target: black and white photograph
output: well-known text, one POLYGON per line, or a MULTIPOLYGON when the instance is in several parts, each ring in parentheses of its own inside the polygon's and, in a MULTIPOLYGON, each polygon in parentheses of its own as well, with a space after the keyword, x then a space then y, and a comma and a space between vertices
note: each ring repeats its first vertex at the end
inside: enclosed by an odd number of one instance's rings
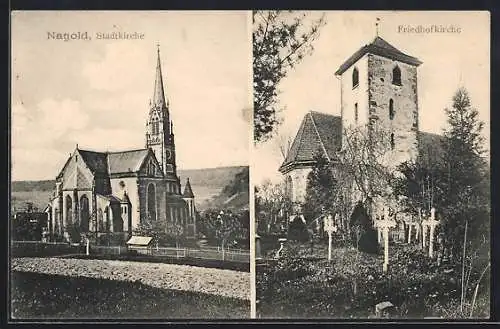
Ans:
POLYGON ((442 319, 489 319, 490 313, 490 13, 458 11, 273 11, 253 11, 254 143, 251 171, 255 198, 256 317, 260 319, 442 319))
POLYGON ((249 11, 12 11, 11 16, 11 75, 10 156, 11 192, 9 297, 11 320, 43 320, 210 319, 249 318, 251 289, 250 262, 249 151, 252 144, 252 37, 249 11))

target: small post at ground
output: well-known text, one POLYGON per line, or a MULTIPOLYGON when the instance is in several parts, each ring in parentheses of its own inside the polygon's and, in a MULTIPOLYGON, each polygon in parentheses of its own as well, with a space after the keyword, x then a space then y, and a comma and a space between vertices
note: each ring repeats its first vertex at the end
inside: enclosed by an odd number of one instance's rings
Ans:
POLYGON ((261 250, 261 246, 260 237, 257 233, 255 236, 255 250, 256 260, 258 260, 262 259, 261 250))
POLYGON ((89 253, 89 239, 90 238, 86 237, 86 254, 88 257, 89 253))
POLYGON ((385 226, 384 229, 383 233, 384 235, 384 259, 383 270, 385 274, 388 270, 389 258, 389 230, 388 226, 385 226))
POLYGON ((412 226, 413 226, 411 222, 409 223, 408 236, 408 244, 412 243, 411 242, 412 226))
POLYGON ((429 244, 429 257, 433 259, 434 235, 436 226, 439 224, 439 221, 435 219, 435 208, 432 208, 431 210, 431 214, 429 222, 430 229, 429 244))

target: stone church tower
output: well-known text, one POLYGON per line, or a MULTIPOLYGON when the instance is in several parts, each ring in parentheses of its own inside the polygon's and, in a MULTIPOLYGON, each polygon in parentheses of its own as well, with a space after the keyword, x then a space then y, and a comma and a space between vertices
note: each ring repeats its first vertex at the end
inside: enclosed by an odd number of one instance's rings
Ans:
POLYGON ((167 190, 172 193, 180 194, 180 183, 177 174, 175 147, 173 128, 173 122, 170 117, 169 108, 169 102, 165 97, 164 87, 163 83, 159 48, 158 47, 157 56, 156 77, 155 77, 153 98, 150 102, 149 114, 146 125, 146 148, 152 149, 158 161, 167 181, 167 190))
POLYGON ((418 152, 418 108, 417 85, 417 68, 422 62, 416 58, 403 53, 378 36, 371 43, 361 48, 342 64, 335 74, 341 78, 341 115, 343 128, 352 127, 368 126, 372 131, 380 133, 380 142, 387 143, 390 164, 395 165, 411 159, 416 159, 418 152))

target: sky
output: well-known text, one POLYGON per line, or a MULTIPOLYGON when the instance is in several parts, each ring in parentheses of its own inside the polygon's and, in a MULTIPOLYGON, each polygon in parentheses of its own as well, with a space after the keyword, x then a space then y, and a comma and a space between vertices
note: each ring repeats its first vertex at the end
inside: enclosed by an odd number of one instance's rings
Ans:
MULTIPOLYGON (((378 35, 406 54, 419 58, 424 63, 418 67, 418 93, 420 130, 440 134, 446 126, 446 116, 443 108, 451 107, 451 100, 455 91, 461 86, 465 87, 469 92, 473 106, 479 110, 479 118, 486 124, 483 133, 486 143, 485 147, 489 150, 490 115, 490 17, 488 12, 406 12, 388 11, 384 12, 370 11, 346 12, 326 12, 326 23, 314 45, 314 52, 303 60, 280 84, 279 104, 286 109, 280 114, 284 122, 277 131, 277 135, 266 143, 260 144, 254 152, 252 173, 255 184, 259 184, 268 179, 277 183, 281 178, 278 169, 283 160, 279 149, 284 140, 293 139, 305 114, 312 110, 340 116, 340 82, 333 74, 347 58, 364 45, 370 43, 376 36, 375 21, 380 18, 378 35), (417 33, 404 32, 406 27, 413 27, 418 31, 419 26, 426 28, 433 25, 446 28, 449 32, 417 33)), ((319 18, 323 12, 308 12, 309 19, 319 18)))
POLYGON ((246 12, 157 12, 64 12, 35 11, 31 12, 13 12, 11 30, 12 53, 11 72, 11 144, 12 180, 54 179, 75 147, 100 151, 110 151, 145 148, 145 126, 154 85, 157 49, 159 43, 165 93, 170 102, 170 115, 173 120, 176 143, 177 164, 179 169, 191 169, 238 165, 248 165, 251 105, 251 30, 246 12), (97 33, 121 32, 144 34, 142 40, 97 40, 97 33), (48 32, 87 32, 93 40, 54 40, 48 38, 48 32))

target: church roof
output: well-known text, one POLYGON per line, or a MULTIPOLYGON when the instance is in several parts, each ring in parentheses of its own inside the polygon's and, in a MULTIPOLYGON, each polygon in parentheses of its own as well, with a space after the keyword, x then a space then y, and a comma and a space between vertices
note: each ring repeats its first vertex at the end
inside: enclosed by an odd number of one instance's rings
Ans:
POLYGON ((80 155, 92 172, 100 174, 105 174, 108 172, 108 168, 107 157, 106 153, 79 149, 78 151, 80 155))
POLYGON ((367 53, 378 55, 402 62, 408 64, 417 66, 423 63, 415 57, 405 54, 393 46, 383 39, 378 36, 370 43, 362 47, 344 62, 335 73, 335 75, 340 75, 367 53))
POLYGON ((149 149, 142 149, 113 152, 99 152, 79 149, 78 151, 84 161, 92 172, 106 175, 111 174, 134 172, 138 172, 140 169, 146 157, 150 151, 149 149))
POLYGON ((287 166, 297 162, 304 162, 313 161, 315 155, 318 151, 322 151, 326 158, 330 160, 334 158, 337 151, 341 145, 341 117, 314 111, 310 111, 305 115, 295 138, 288 152, 284 161, 278 170, 283 171, 287 166))
POLYGON ((133 150, 117 152, 112 152, 108 153, 109 174, 124 173, 131 172, 135 172, 139 171, 147 155, 148 155, 149 149, 139 149, 137 150, 133 150))
POLYGON ((183 195, 183 197, 188 198, 194 198, 194 193, 193 193, 189 179, 188 177, 187 180, 184 190, 183 195))

